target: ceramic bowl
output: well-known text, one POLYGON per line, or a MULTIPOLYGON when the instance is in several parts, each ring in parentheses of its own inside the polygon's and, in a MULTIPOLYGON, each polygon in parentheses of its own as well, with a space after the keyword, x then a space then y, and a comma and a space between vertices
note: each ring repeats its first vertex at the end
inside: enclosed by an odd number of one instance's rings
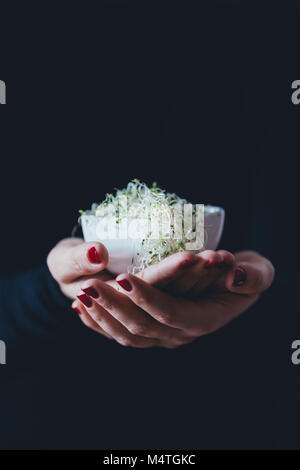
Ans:
MULTIPOLYGON (((116 275, 122 273, 127 272, 129 267, 136 252, 136 241, 130 238, 124 239, 117 238, 113 239, 109 238, 101 238, 97 229, 100 218, 99 216, 88 214, 83 214, 81 217, 81 224, 85 241, 97 241, 103 243, 107 248, 109 255, 109 262, 107 268, 110 272, 116 275)), ((199 251, 207 249, 215 250, 220 242, 223 230, 225 215, 225 211, 219 207, 205 205, 204 219, 205 241, 203 249, 199 251)))

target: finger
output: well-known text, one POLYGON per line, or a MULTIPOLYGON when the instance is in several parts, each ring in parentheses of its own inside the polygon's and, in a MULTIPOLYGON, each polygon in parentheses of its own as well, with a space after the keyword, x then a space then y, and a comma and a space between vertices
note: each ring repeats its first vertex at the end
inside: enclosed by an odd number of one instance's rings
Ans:
POLYGON ((196 297, 219 279, 230 267, 234 261, 234 257, 230 252, 223 250, 215 251, 207 250, 197 255, 197 262, 192 265, 184 274, 179 275, 177 279, 171 283, 167 288, 168 292, 171 292, 177 295, 184 295, 188 294, 189 297, 196 297))
MULTIPOLYGON (((234 263, 235 259, 235 256, 230 252, 226 250, 217 250, 218 255, 221 256, 221 264, 225 265, 226 266, 230 266, 234 263)), ((198 255, 201 256, 201 253, 198 255)))
POLYGON ((114 280, 111 275, 108 271, 104 270, 104 271, 90 275, 85 276, 81 277, 74 281, 61 287, 63 291, 64 294, 68 297, 72 299, 76 299, 77 293, 81 291, 81 286, 84 280, 94 279, 98 279, 104 282, 108 282, 109 283, 113 286, 117 286, 117 290, 119 290, 119 286, 114 282, 114 280))
POLYGON ((229 291, 242 294, 258 294, 269 288, 272 283, 274 276, 274 267, 268 260, 262 257, 259 257, 251 262, 244 261, 235 263, 231 270, 228 273, 225 279, 225 286, 229 291))
POLYGON ((86 310, 93 320, 107 333, 121 345, 140 348, 145 348, 157 346, 160 346, 160 342, 156 339, 147 338, 135 335, 131 333, 118 321, 112 316, 100 305, 93 299, 85 293, 78 296, 78 300, 84 305, 86 310))
POLYGON ((227 291, 221 294, 209 296, 203 296, 196 300, 191 300, 179 298, 174 298, 147 283, 135 276, 129 275, 119 275, 116 280, 133 302, 147 312, 157 320, 163 324, 181 329, 188 336, 201 336, 211 333, 230 321, 251 306, 258 298, 258 294, 246 295, 237 295, 227 291))
POLYGON ((189 292, 189 295, 197 296, 218 278, 227 271, 229 267, 233 262, 234 256, 227 251, 221 250, 217 252, 211 250, 207 250, 199 254, 192 253, 187 251, 174 254, 169 256, 160 262, 148 267, 136 275, 143 280, 157 287, 164 288, 169 292, 180 294, 184 294, 194 287, 193 293, 189 292))
POLYGON ((239 295, 226 291, 211 296, 203 296, 203 298, 199 298, 196 303, 196 308, 192 309, 188 312, 187 319, 190 326, 189 333, 199 336, 209 334, 216 331, 240 315, 252 306, 259 299, 259 294, 239 295))
MULTIPOLYGON (((167 339, 173 338, 181 332, 176 329, 163 325, 146 313, 132 301, 129 297, 118 291, 108 284, 96 279, 92 279, 81 283, 81 290, 94 299, 94 302, 98 304, 116 320, 122 324, 132 335, 146 337, 146 338, 167 339)), ((118 290, 120 290, 120 286, 118 285, 118 290)))
POLYGON ((80 302, 78 301, 74 301, 72 305, 72 309, 79 315, 79 317, 84 324, 89 328, 99 333, 100 333, 110 339, 112 339, 112 337, 105 332, 90 316, 85 309, 84 305, 80 302))
POLYGON ((188 336, 184 338, 175 338, 174 340, 170 341, 162 341, 162 345, 164 348, 171 349, 177 348, 191 343, 197 339, 199 337, 197 336, 188 336))
POLYGON ((91 242, 85 243, 80 240, 78 243, 72 239, 65 239, 53 248, 50 253, 47 260, 50 271, 54 278, 59 282, 68 283, 80 277, 102 271, 106 266, 108 262, 108 252, 104 245, 98 242, 91 242))
POLYGON ((163 324, 181 329, 188 336, 201 336, 211 333, 230 321, 251 306, 258 298, 257 294, 241 296, 228 292, 220 294, 216 296, 203 296, 196 300, 191 300, 179 298, 174 298, 154 287, 149 285, 142 280, 135 276, 129 275, 119 275, 116 280, 134 303, 147 312, 158 321, 163 324))
POLYGON ((178 253, 174 254, 167 257, 158 263, 156 263, 146 268, 136 275, 150 284, 157 287, 163 287, 171 282, 181 275, 184 275, 187 269, 191 267, 195 263, 198 261, 197 255, 191 252, 185 251, 178 253))
POLYGON ((181 318, 184 313, 184 309, 185 305, 183 299, 175 298, 151 285, 136 276, 122 274, 117 277, 116 280, 125 294, 139 307, 150 315, 160 323, 169 326, 181 329, 181 318))

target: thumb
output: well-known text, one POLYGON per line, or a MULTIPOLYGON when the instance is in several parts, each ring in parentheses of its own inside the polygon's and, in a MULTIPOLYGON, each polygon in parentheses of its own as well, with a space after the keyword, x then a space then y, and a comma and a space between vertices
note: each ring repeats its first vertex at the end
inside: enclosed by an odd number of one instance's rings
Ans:
POLYGON ((243 261, 235 263, 232 268, 227 274, 225 280, 225 285, 228 290, 235 293, 246 294, 257 294, 262 292, 269 288, 272 283, 274 276, 274 267, 266 258, 260 257, 254 261, 243 261))
POLYGON ((61 241, 52 249, 47 258, 47 263, 52 276, 59 282, 69 283, 80 277, 100 272, 105 269, 109 258, 107 250, 105 246, 98 242, 90 242, 86 243, 78 239, 75 244, 74 239, 67 239, 61 241))

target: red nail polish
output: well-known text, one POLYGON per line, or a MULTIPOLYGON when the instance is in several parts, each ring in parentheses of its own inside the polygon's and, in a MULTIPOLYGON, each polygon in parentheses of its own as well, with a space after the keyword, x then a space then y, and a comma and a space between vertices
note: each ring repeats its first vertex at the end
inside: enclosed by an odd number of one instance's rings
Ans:
POLYGON ((78 315, 81 315, 82 313, 78 308, 74 307, 72 307, 73 310, 77 312, 78 315))
POLYGON ((96 299, 97 298, 99 297, 99 293, 97 291, 94 287, 89 287, 87 288, 82 288, 83 293, 84 292, 89 296, 96 299))
POLYGON ((237 268, 235 271, 234 277, 233 286, 236 287, 242 286, 245 282, 247 277, 247 273, 246 273, 245 269, 241 268, 237 268))
POLYGON ((91 247, 88 251, 88 258, 91 263, 96 264, 100 264, 101 262, 101 260, 96 248, 95 247, 91 247))
POLYGON ((132 287, 130 283, 127 279, 123 279, 121 280, 117 280, 118 284, 125 290, 127 291, 131 291, 132 289, 132 287))
POLYGON ((77 297, 85 306, 89 308, 91 307, 93 303, 90 297, 87 296, 89 295, 83 294, 79 295, 77 297))

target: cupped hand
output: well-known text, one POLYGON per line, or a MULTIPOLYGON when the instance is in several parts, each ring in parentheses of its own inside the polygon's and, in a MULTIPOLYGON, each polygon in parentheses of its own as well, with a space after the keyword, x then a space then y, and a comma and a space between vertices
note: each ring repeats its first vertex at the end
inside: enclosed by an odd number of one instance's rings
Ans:
MULTIPOLYGON (((101 243, 95 242, 85 243, 81 238, 69 238, 61 241, 52 249, 48 256, 47 261, 49 269, 64 295, 74 301, 84 280, 93 279, 105 282, 116 289, 120 288, 112 275, 105 269, 108 262, 108 254, 106 249, 101 243)), ((221 277, 233 260, 233 256, 226 251, 214 252, 207 251, 198 256, 189 252, 178 253, 167 258, 161 262, 146 269, 138 274, 142 279, 158 288, 167 290, 175 294, 187 292, 189 288, 201 290, 221 277)), ((73 303, 73 308, 79 313, 81 319, 85 325, 106 336, 111 337, 91 316, 83 306, 82 302, 73 303)), ((109 326, 114 323, 112 316, 107 314, 109 326)), ((130 308, 136 308, 133 302, 130 308)), ((111 331, 111 326, 106 328, 111 331)))
POLYGON ((186 253, 174 255, 144 271, 139 277, 126 274, 118 276, 116 280, 120 287, 120 293, 107 283, 92 279, 81 284, 82 291, 74 305, 86 319, 86 315, 99 327, 122 345, 138 347, 150 347, 157 346, 172 348, 191 342, 198 337, 217 330, 248 309, 271 284, 274 276, 274 268, 268 260, 254 252, 242 252, 237 254, 234 261, 232 255, 226 251, 214 252, 207 251, 197 255, 186 253), (157 269, 161 269, 159 279, 155 279, 157 269))
MULTIPOLYGON (((235 258, 230 253, 223 250, 216 252, 207 250, 198 255, 188 252, 183 252, 172 255, 160 262, 149 267, 138 274, 139 277, 156 287, 167 290, 176 294, 184 293, 192 289, 199 292, 218 279, 233 262, 235 258)), ((115 277, 106 270, 109 258, 107 250, 104 245, 98 242, 85 242, 80 238, 67 238, 59 242, 50 252, 47 259, 48 268, 65 296, 74 300, 83 280, 94 278, 107 282, 114 287, 118 288, 118 284, 114 281, 115 277)))
POLYGON ((102 244, 96 242, 84 243, 82 239, 67 239, 60 242, 50 253, 47 260, 49 268, 64 294, 71 299, 79 298, 73 303, 73 307, 80 315, 81 320, 90 328, 125 345, 140 347, 161 346, 170 348, 191 342, 199 336, 216 330, 250 307, 269 286, 273 280, 274 269, 271 263, 259 254, 247 251, 238 253, 234 256, 226 251, 205 251, 197 255, 189 252, 178 253, 144 270, 137 276, 124 275, 118 276, 117 281, 105 269, 108 262, 108 252, 102 244), (125 290, 126 280, 131 285, 131 290, 125 290))

